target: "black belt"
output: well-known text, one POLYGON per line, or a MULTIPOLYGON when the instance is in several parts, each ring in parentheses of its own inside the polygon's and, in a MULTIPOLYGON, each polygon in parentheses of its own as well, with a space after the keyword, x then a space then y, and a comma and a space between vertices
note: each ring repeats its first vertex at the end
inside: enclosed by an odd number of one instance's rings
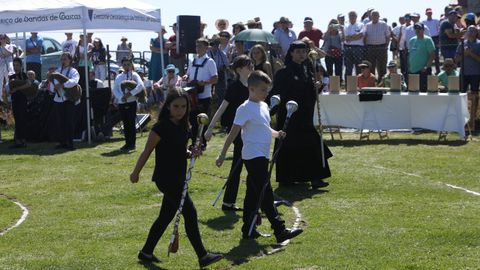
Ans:
POLYGON ((344 44, 345 47, 365 47, 361 45, 348 45, 344 44))
POLYGON ((366 45, 369 47, 387 47, 387 46, 386 42, 385 44, 373 45, 366 45))

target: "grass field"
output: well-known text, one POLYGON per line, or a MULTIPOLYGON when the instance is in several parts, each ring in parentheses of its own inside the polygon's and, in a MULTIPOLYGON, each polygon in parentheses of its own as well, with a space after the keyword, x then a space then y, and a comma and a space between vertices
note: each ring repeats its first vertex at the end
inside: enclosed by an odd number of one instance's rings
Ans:
MULTIPOLYGON (((449 188, 447 183, 480 193, 480 143, 477 135, 469 142, 457 141, 458 135, 450 134, 448 142, 438 142, 436 133, 419 134, 392 133, 389 140, 380 141, 374 133, 371 141, 358 141, 358 134, 344 134, 344 140, 327 141, 334 155, 330 161, 333 177, 329 179, 330 185, 324 192, 301 185, 283 190, 272 180, 276 193, 295 202, 302 216, 303 234, 292 240, 285 250, 272 255, 264 256, 275 244, 274 238, 263 238, 256 241, 240 241, 241 214, 226 214, 211 205, 227 174, 230 162, 220 169, 214 166, 214 160, 223 142, 224 136, 216 136, 195 166, 190 191, 199 215, 200 229, 207 249, 225 254, 226 258, 209 269, 480 269, 480 197, 461 190, 449 188)), ((0 269, 198 269, 197 260, 182 227, 179 253, 166 257, 168 242, 172 229, 170 225, 155 252, 163 261, 155 266, 145 266, 137 263, 136 254, 142 245, 151 224, 158 214, 161 195, 150 180, 153 167, 152 157, 141 175, 140 183, 135 185, 128 182, 128 177, 145 141, 145 135, 137 140, 137 151, 125 155, 116 150, 124 144, 120 137, 105 143, 89 146, 82 144, 73 152, 53 151, 54 143, 29 144, 27 149, 9 150, 8 143, 0 144, 0 193, 14 197, 28 208, 30 213, 23 224, 0 237, 0 269)), ((0 231, 11 225, 21 216, 21 210, 11 202, 0 196, 0 231)), ((279 209, 290 227, 295 217, 291 208, 282 205, 279 209)), ((12 140, 12 130, 3 131, 3 139, 12 140)), ((265 218, 260 231, 271 232, 265 218)), ((237 201, 241 205, 244 194, 243 184, 237 201)))

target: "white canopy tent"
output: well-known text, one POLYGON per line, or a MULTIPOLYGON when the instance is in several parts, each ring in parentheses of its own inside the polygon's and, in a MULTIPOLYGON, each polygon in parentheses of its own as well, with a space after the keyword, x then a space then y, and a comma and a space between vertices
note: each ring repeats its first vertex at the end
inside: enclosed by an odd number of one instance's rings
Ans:
MULTIPOLYGON (((35 32, 57 30, 83 30, 85 36, 88 29, 119 30, 136 30, 161 32, 161 10, 157 8, 138 0, 130 0, 121 2, 117 1, 81 0, 83 1, 71 0, 26 0, 18 1, 2 0, 0 3, 0 33, 35 32)), ((91 143, 90 105, 88 81, 88 76, 86 76, 86 82, 87 124, 88 142, 91 143)), ((87 51, 85 50, 84 59, 87 60, 87 51)), ((163 45, 160 41, 162 52, 163 50, 163 45)), ((85 67, 86 74, 88 74, 87 67, 85 67)), ((86 39, 84 39, 85 45, 86 48, 86 39)), ((162 66, 164 65, 162 56, 162 66)))

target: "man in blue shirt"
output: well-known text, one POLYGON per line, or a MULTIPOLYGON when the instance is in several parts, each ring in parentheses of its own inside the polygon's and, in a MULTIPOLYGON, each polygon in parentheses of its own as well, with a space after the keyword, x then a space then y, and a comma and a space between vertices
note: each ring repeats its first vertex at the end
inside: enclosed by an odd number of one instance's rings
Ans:
POLYGON ((27 70, 32 70, 35 72, 36 76, 36 80, 41 81, 41 65, 42 67, 41 60, 42 48, 43 42, 43 38, 39 37, 37 32, 31 32, 31 36, 26 40, 26 66, 27 70))

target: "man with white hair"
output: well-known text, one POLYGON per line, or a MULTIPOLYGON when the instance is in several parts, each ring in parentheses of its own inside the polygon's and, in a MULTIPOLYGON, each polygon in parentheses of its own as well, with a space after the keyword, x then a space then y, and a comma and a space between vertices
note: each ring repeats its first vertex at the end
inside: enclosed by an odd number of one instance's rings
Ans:
POLYGON ((365 43, 367 48, 366 59, 372 63, 372 73, 375 73, 375 69, 377 69, 378 76, 378 80, 381 80, 386 73, 386 68, 388 56, 388 45, 390 41, 391 32, 390 28, 383 20, 379 20, 381 16, 377 10, 373 10, 371 13, 371 21, 365 25, 365 43))
POLYGON ((359 73, 358 66, 364 59, 365 55, 365 50, 364 37, 365 29, 363 23, 357 21, 357 14, 355 11, 351 11, 348 13, 349 21, 349 25, 345 27, 344 38, 345 36, 344 47, 344 54, 346 71, 344 75, 348 76, 352 75, 353 67, 355 67, 355 72, 358 76, 359 73))

